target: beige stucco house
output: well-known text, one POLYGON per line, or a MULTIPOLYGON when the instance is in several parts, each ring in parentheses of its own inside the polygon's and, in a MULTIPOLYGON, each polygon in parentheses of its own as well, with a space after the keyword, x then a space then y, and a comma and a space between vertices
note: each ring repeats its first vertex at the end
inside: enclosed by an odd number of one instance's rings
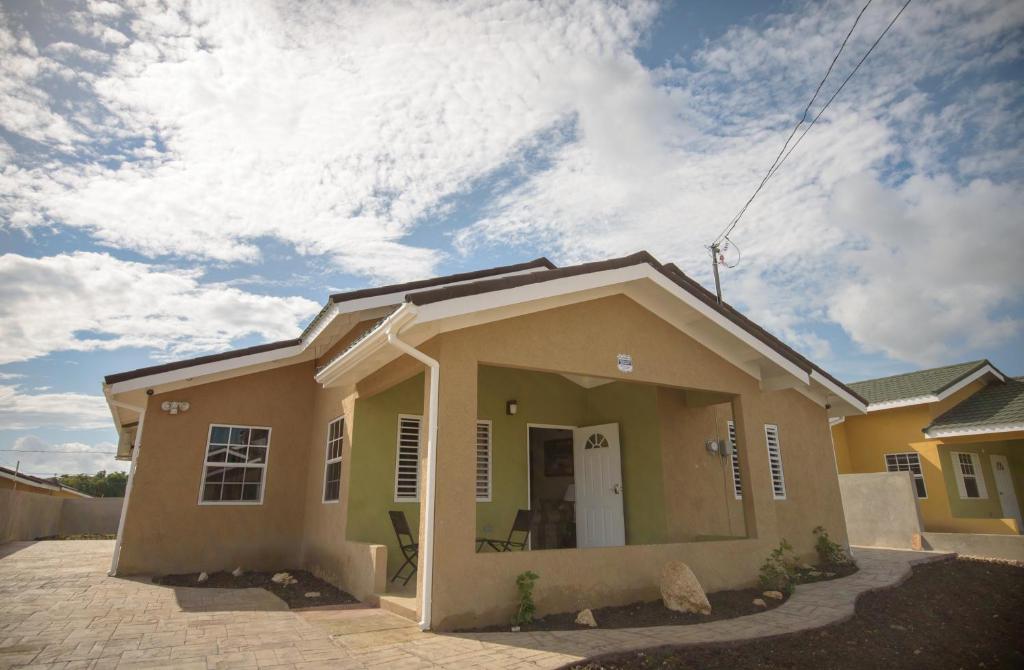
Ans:
POLYGON ((515 576, 529 569, 541 575, 535 593, 540 613, 657 598, 659 572, 669 559, 687 561, 708 591, 752 584, 768 551, 786 537, 804 557, 813 557, 813 527, 823 525, 842 543, 847 538, 827 418, 864 412, 864 399, 715 297, 676 268, 643 254, 558 269, 547 260, 335 295, 298 339, 107 376, 103 387, 121 436, 120 454, 133 462, 112 570, 116 574, 188 572, 197 570, 307 568, 357 596, 416 618, 425 629, 507 622, 515 601, 515 576), (417 576, 404 588, 390 579, 403 562, 388 515, 403 511, 418 539, 417 576), (525 551, 495 552, 479 538, 505 539, 519 509, 533 510, 525 551))

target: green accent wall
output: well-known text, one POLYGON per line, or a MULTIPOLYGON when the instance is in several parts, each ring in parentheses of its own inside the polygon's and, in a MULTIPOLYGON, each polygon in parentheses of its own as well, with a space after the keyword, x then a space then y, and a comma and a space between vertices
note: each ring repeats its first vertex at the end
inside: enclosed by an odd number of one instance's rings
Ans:
POLYGON ((390 510, 403 510, 414 535, 418 532, 419 503, 395 503, 394 498, 398 421, 398 414, 422 415, 425 374, 421 374, 368 398, 357 399, 355 403, 350 464, 343 464, 352 469, 349 481, 346 539, 356 541, 388 545, 388 579, 402 563, 401 553, 388 516, 390 510))
MULTIPOLYGON (((499 538, 506 537, 517 510, 528 507, 527 424, 579 426, 620 423, 625 525, 627 544, 654 544, 668 541, 661 467, 661 443, 656 386, 615 382, 587 390, 557 374, 488 366, 478 366, 478 418, 492 421, 492 501, 477 503, 476 535, 499 538), (516 399, 519 407, 516 416, 506 415, 506 401, 516 399)), ((387 390, 355 402, 349 482, 347 540, 388 545, 388 578, 403 562, 387 513, 390 509, 404 511, 414 534, 418 531, 419 503, 394 503, 394 485, 398 414, 422 415, 424 375, 420 374, 387 390)))
POLYGON ((990 457, 992 454, 1003 455, 1007 457, 1019 505, 1024 504, 1024 440, 1006 440, 967 444, 945 445, 939 448, 943 476, 952 516, 960 518, 1004 518, 1002 507, 998 494, 990 457), (952 452, 977 453, 981 466, 987 492, 987 499, 960 499, 957 483, 957 465, 953 463, 952 452))

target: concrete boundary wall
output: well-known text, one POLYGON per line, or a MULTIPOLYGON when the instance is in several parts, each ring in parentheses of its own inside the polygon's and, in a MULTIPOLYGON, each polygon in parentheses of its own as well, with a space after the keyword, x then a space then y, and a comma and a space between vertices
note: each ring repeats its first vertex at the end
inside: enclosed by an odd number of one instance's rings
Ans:
POLYGON ((34 540, 41 537, 89 533, 104 534, 116 534, 123 498, 67 498, 13 490, 0 490, 0 542, 34 540))
POLYGON ((940 533, 926 532, 922 534, 923 548, 936 551, 955 552, 962 556, 968 556, 1024 562, 1024 535, 985 534, 965 533, 940 533))
POLYGON ((841 474, 839 480, 850 545, 908 549, 913 548, 914 538, 922 532, 920 515, 910 473, 904 472, 883 473, 841 474))

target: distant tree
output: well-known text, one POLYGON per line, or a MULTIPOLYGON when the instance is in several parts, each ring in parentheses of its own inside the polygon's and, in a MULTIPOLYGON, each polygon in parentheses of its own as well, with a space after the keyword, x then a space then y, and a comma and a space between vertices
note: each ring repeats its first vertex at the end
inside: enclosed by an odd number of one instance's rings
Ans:
POLYGON ((105 470, 92 475, 86 474, 62 475, 57 478, 61 484, 75 489, 90 496, 99 497, 124 497, 127 481, 127 474, 123 472, 113 472, 108 474, 105 470))

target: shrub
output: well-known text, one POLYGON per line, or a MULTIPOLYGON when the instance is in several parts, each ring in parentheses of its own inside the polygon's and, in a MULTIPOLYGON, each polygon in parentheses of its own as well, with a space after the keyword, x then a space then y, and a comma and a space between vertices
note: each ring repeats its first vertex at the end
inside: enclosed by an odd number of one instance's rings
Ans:
POLYGON ((813 529, 813 532, 816 537, 816 543, 815 547, 819 558, 822 563, 828 565, 841 565, 851 563, 850 559, 840 545, 832 540, 823 526, 819 526, 813 529))
POLYGON ((519 626, 531 622, 535 611, 535 605, 532 596, 532 592, 534 587, 534 583, 539 579, 539 575, 531 571, 527 571, 517 576, 516 581, 516 585, 519 597, 519 605, 515 613, 512 618, 512 626, 519 626))
POLYGON ((760 568, 759 583, 763 590, 775 590, 787 594, 792 593, 796 576, 792 560, 787 560, 786 553, 792 551, 792 546, 783 538, 778 547, 773 550, 760 568))

